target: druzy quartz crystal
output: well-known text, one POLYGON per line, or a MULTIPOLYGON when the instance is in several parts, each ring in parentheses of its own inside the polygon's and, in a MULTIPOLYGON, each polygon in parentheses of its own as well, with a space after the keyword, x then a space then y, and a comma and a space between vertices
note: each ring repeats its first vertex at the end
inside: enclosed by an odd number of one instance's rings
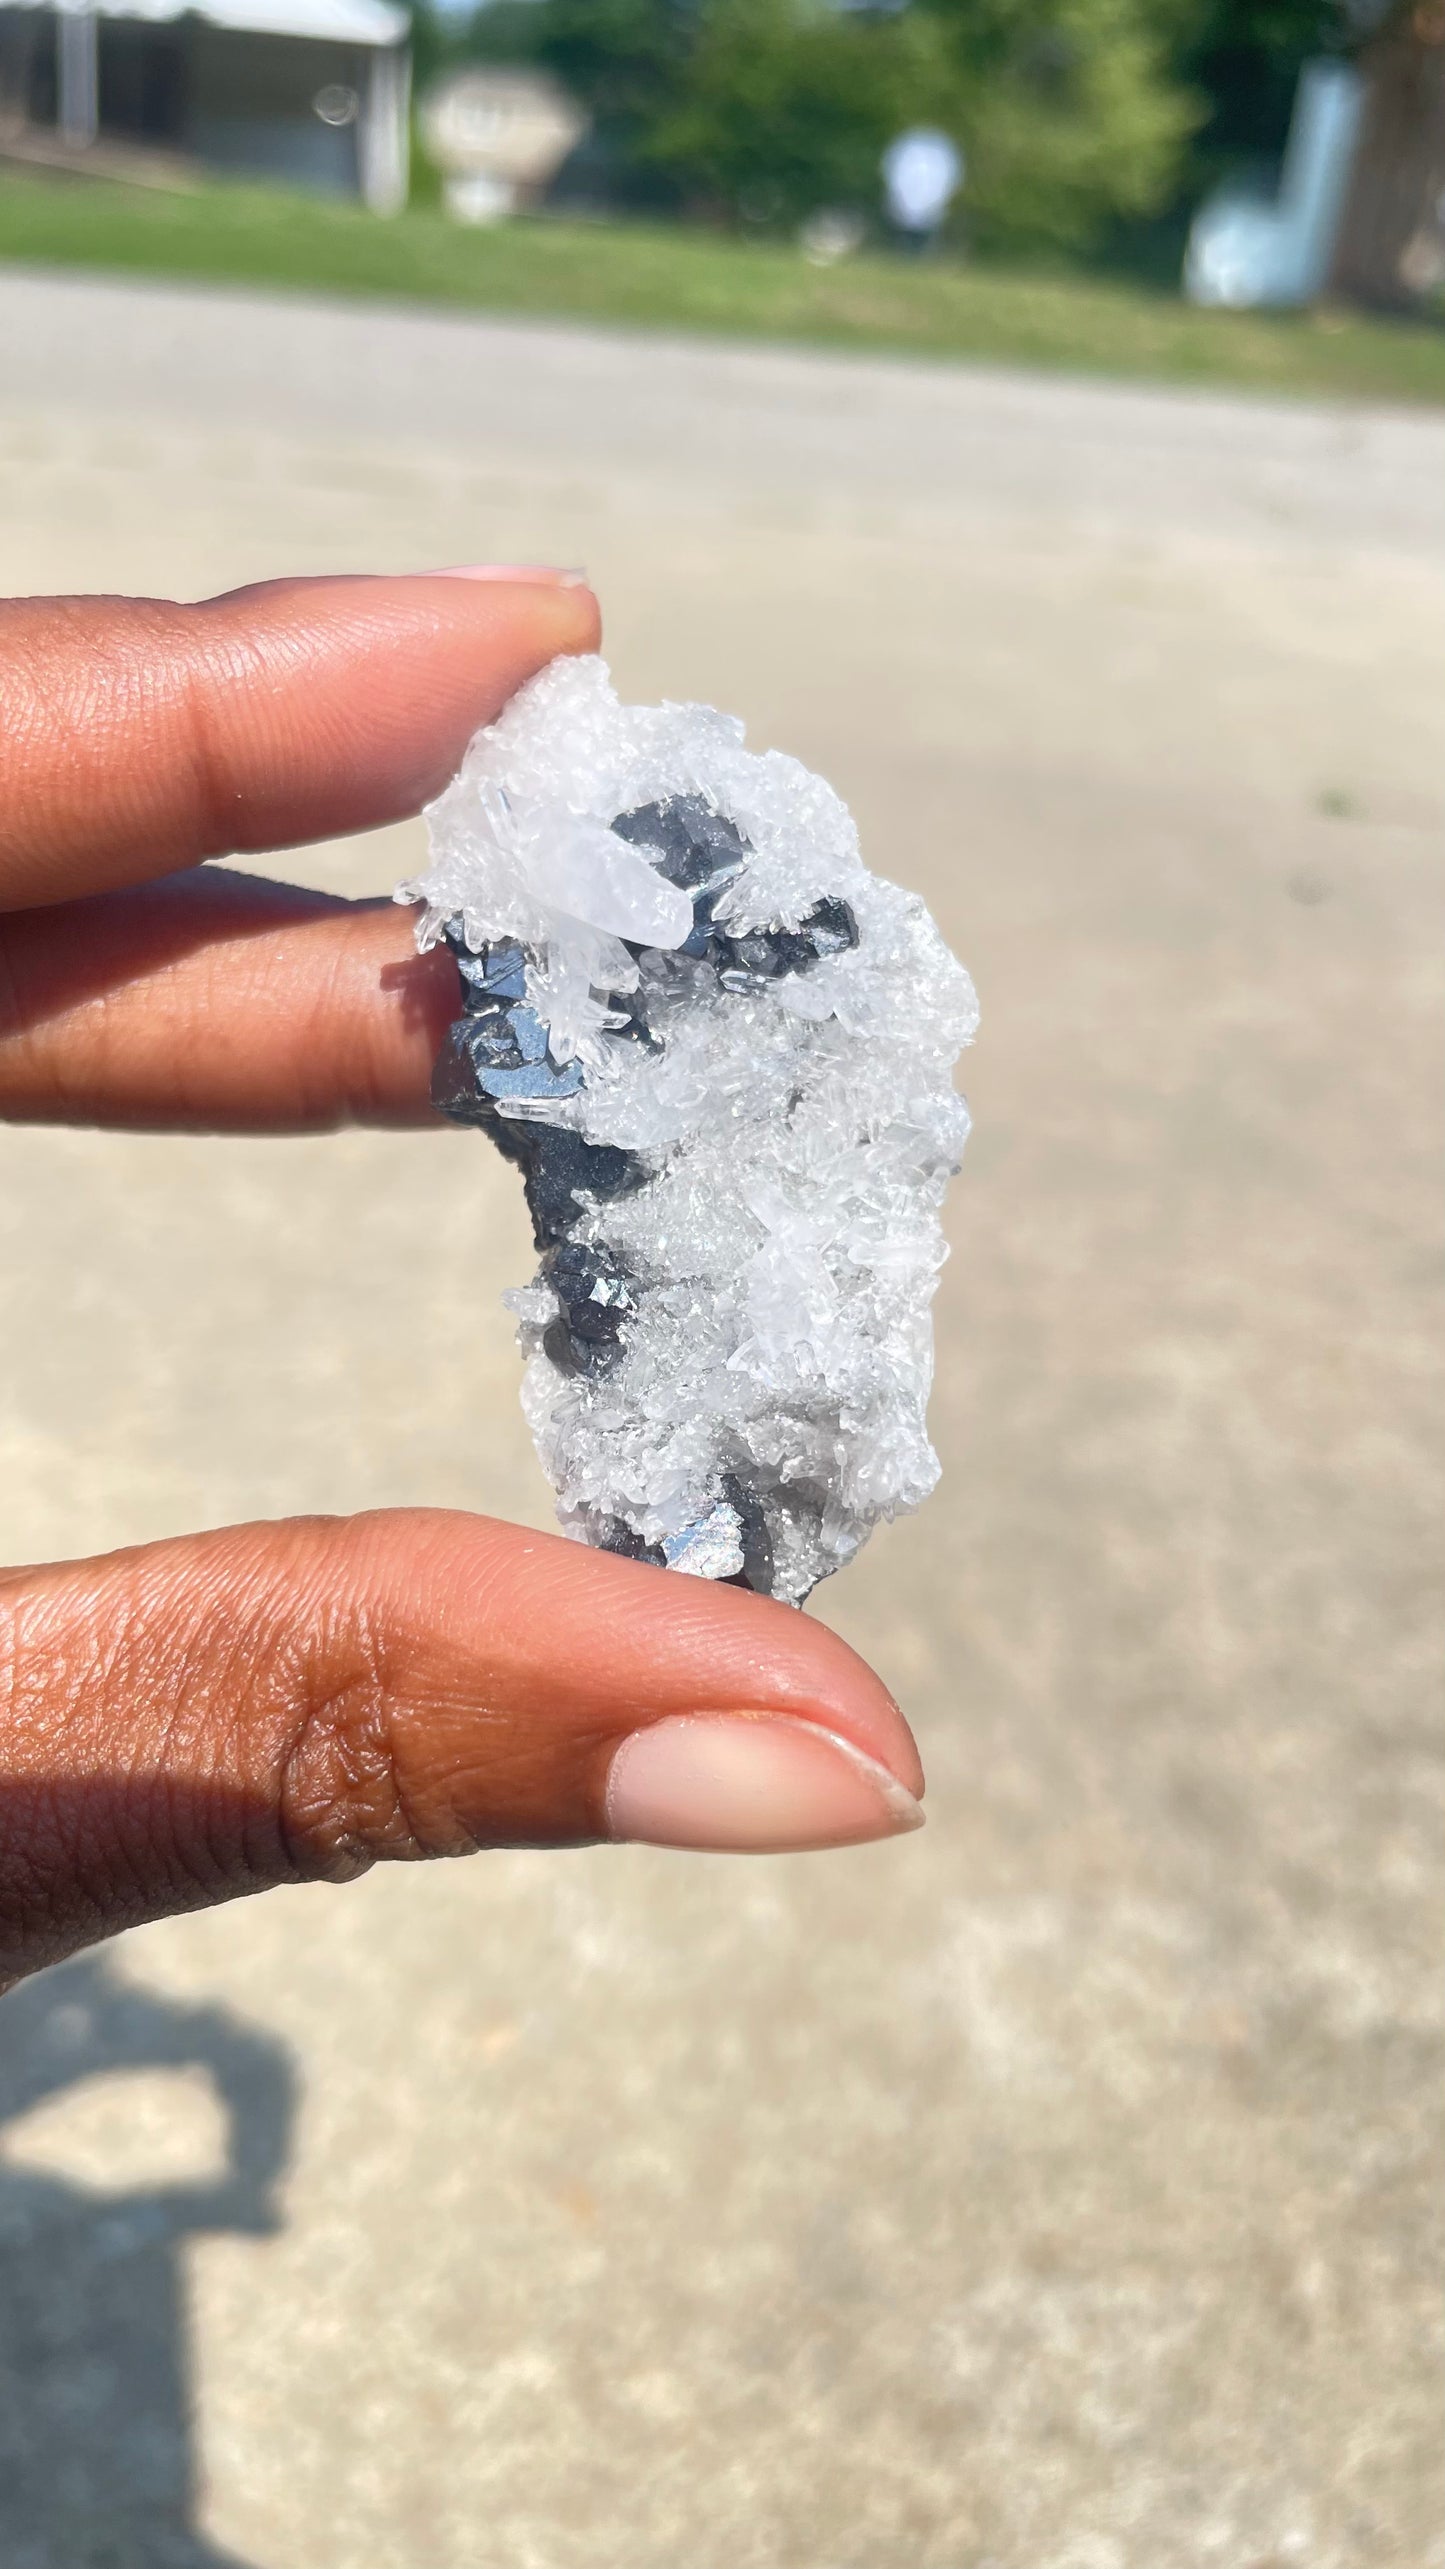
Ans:
POLYGON ((603 1548, 799 1602, 884 1520, 919 1503, 938 1476, 924 1421, 932 1368, 931 1300, 944 1254, 938 1211, 969 1126, 951 1067, 977 1023, 973 988, 919 899, 865 870, 851 817, 829 785, 787 755, 747 751, 740 723, 700 705, 622 706, 596 657, 553 662, 471 743, 458 776, 429 811, 430 863, 396 898, 423 903, 418 944, 448 943, 460 969, 464 1001, 437 1063, 432 1095, 447 1117, 480 1128, 520 1170, 541 1260, 534 1282, 510 1295, 526 1360, 522 1399, 567 1532, 603 1548))

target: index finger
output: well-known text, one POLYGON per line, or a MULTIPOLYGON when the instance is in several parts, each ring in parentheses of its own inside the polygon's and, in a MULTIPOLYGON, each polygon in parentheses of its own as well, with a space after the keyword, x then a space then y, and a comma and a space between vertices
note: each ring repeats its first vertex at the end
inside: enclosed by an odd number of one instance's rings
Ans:
POLYGON ((97 597, 0 601, 0 909, 31 907, 174 872, 212 855, 255 852, 375 826, 416 811, 454 772, 470 735, 552 656, 594 648, 599 623, 592 593, 559 574, 519 572, 515 575, 294 579, 245 588, 199 604, 97 597))

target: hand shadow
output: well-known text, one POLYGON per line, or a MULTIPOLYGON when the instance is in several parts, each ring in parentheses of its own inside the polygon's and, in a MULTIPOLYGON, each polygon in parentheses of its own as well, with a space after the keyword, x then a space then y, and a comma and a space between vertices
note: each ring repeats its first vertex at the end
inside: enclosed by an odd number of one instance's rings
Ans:
POLYGON ((182 2243, 217 2230, 265 2237, 280 2226, 275 2193, 287 2160, 295 2098, 295 2072, 282 2045, 216 2006, 182 2004, 125 1984, 106 1957, 92 1954, 24 1982, 0 2006, 0 2562, 4 2569, 245 2569, 200 2532, 182 2243), (228 2121, 227 2164, 217 2181, 111 2195, 4 2161, 4 2128, 37 2103, 101 2073, 197 2066, 208 2072, 228 2121))

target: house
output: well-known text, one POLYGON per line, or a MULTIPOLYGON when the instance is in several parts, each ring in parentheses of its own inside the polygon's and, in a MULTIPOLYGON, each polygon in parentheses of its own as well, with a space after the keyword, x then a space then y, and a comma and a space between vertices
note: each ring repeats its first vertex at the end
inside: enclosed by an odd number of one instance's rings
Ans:
POLYGON ((405 201, 409 180, 410 16, 391 0, 0 0, 0 154, 61 166, 182 170, 186 164, 359 198, 379 214, 395 212, 405 201))

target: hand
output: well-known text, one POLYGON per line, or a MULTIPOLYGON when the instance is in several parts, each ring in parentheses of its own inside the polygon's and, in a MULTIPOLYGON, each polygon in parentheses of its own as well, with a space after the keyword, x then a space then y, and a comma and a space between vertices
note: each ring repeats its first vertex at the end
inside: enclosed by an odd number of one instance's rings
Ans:
MULTIPOLYGON (((876 1677, 829 1631, 772 1602, 457 1512, 396 1511, 243 1527, 0 1575, 0 1983, 132 1923, 288 1881, 347 1879, 377 1860, 622 1837, 691 1848, 764 1850, 849 1844, 917 1824, 921 1771, 907 1726, 876 1677)), ((0 1114, 15 1120, 224 1132, 319 1130, 351 1122, 427 1125, 429 1066, 459 996, 450 958, 414 955, 408 916, 388 902, 346 903, 243 874, 205 871, 204 859, 356 831, 415 811, 452 773, 469 736, 550 656, 595 646, 595 601, 549 574, 273 582, 196 606, 100 599, 0 603, 0 1114)))

